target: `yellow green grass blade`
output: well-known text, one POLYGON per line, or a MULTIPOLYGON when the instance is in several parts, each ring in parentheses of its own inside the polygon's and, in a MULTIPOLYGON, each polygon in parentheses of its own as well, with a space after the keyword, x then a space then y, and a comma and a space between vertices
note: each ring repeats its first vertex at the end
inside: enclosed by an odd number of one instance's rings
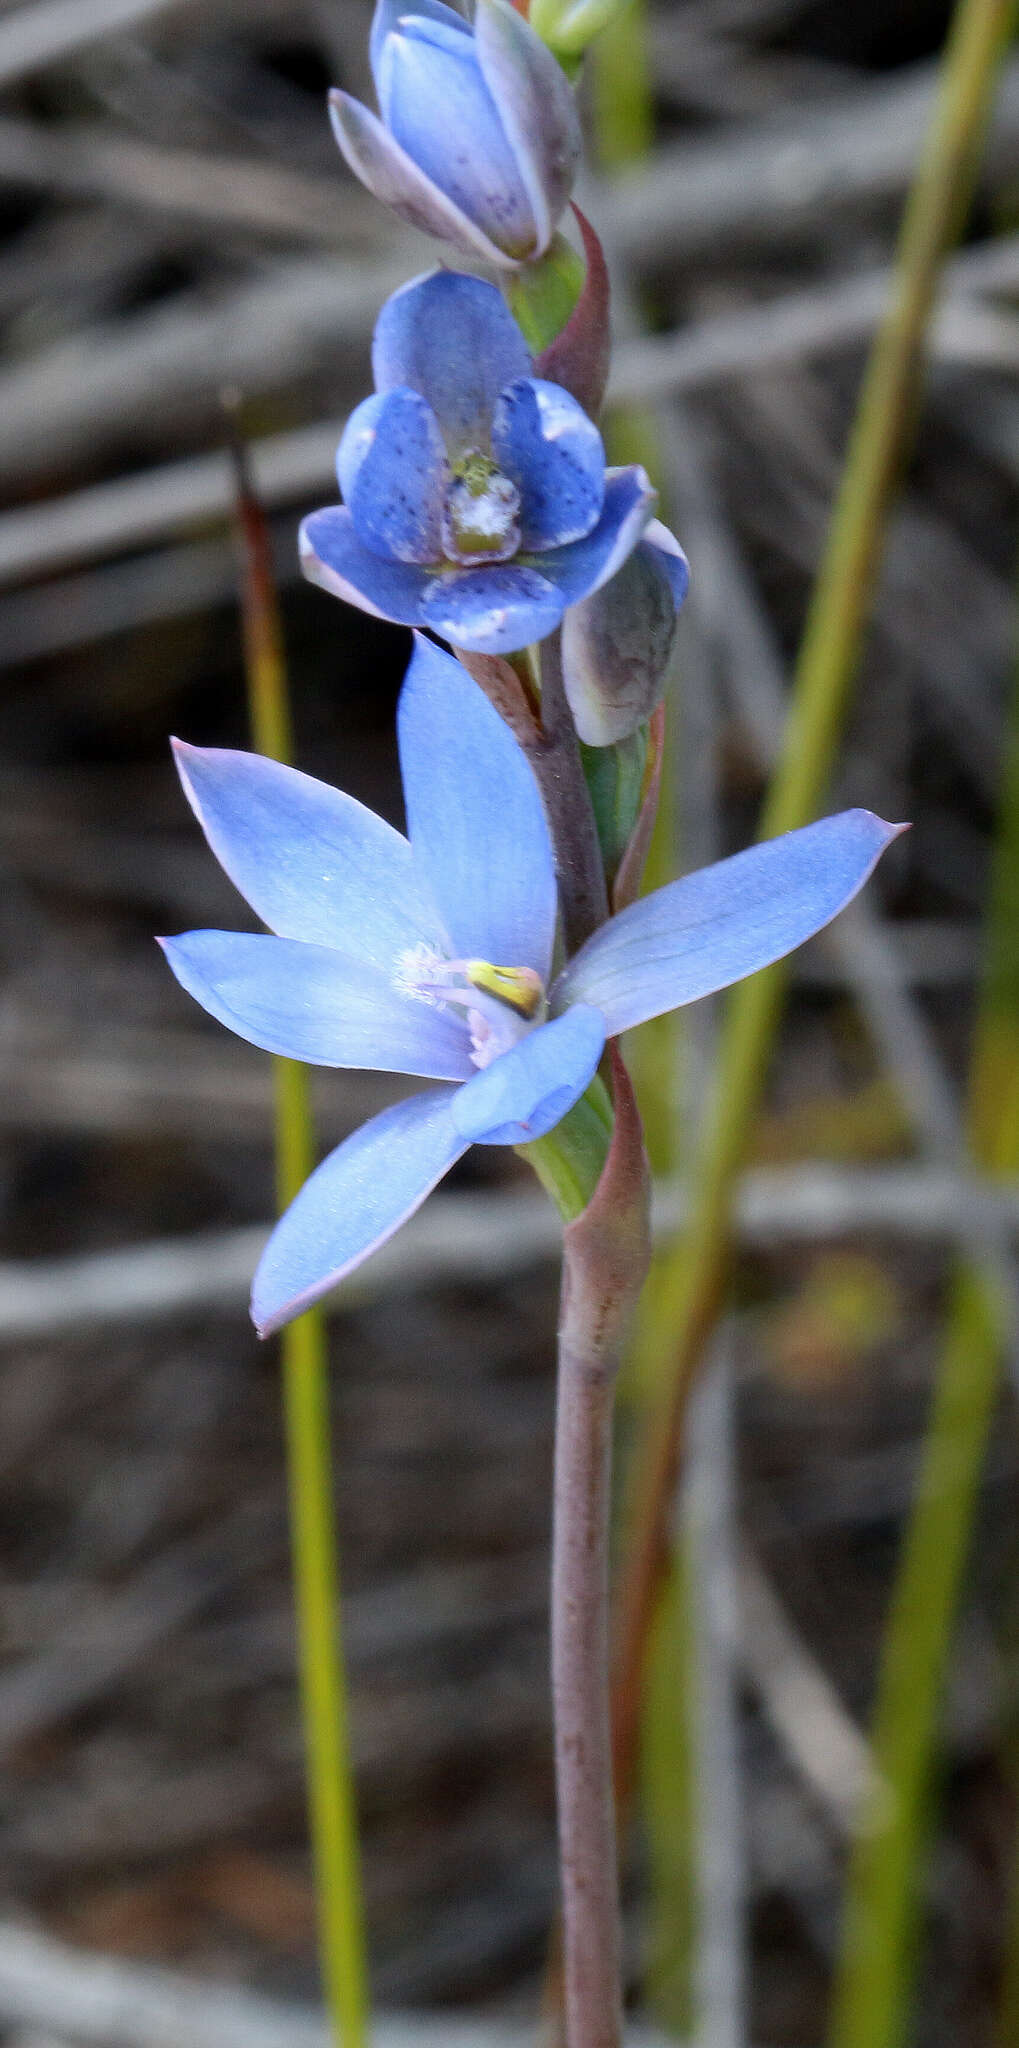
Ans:
MULTIPOLYGON (((872 1727, 872 1749, 881 1793, 875 1792, 863 1814, 848 1873, 843 1946, 834 1990, 830 2048, 897 2048, 906 2035, 916 1954, 924 1857, 930 1820, 939 1712, 1002 1362, 1003 1314, 989 1275, 962 1262, 954 1276, 929 1425, 885 1631, 872 1727)), ((975 1166, 991 1177, 1019 1172, 1019 674, 1017 669, 989 913, 986 970, 972 1056, 968 1108, 969 1144, 975 1166)), ((1006 1973, 1003 2020, 1019 2011, 1019 1966, 1006 1973)), ((1000 2033, 1001 2044, 1018 2038, 1014 2031, 1000 2033)))
MULTIPOLYGON (((840 735, 871 599, 889 505, 918 405, 922 352, 940 268, 968 204, 997 67, 1013 14, 1008 0, 958 0, 931 127, 905 212, 890 303, 870 356, 829 533, 798 661, 786 740, 764 809, 761 831, 768 836, 809 822, 822 804, 840 735)), ((785 970, 778 966, 741 985, 729 1002, 720 1046, 714 1098, 695 1178, 692 1220, 670 1263, 664 1327, 670 1334, 658 1360, 659 1397, 638 1455, 629 1541, 621 1584, 617 1690, 618 1758, 622 1784, 632 1776, 646 1643, 666 1554, 665 1534, 688 1392, 723 1295, 727 1273, 729 1224, 734 1186, 762 1093, 786 985, 785 970)))
MULTIPOLYGON (((301 1694, 322 1977, 332 2048, 363 2048, 368 2039, 367 1986, 357 1822, 348 1733, 347 1695, 341 1644, 338 1561, 335 1535, 326 1331, 322 1313, 312 1309, 283 1330, 280 1340, 301 1694)), ((238 497, 244 649, 252 737, 257 750, 287 763, 292 755, 288 684, 278 605, 264 520, 239 460, 238 497)), ((298 1063, 274 1059, 277 1201, 281 1211, 294 1197, 316 1163, 306 1071, 298 1063)))

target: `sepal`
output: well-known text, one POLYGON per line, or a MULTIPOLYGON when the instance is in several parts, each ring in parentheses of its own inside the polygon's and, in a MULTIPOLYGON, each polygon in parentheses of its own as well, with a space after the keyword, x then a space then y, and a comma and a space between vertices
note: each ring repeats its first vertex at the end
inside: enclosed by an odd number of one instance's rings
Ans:
POLYGON ((597 417, 607 384, 611 353, 609 276, 600 240, 581 210, 574 204, 572 209, 580 231, 584 249, 585 270, 582 289, 563 329, 546 343, 534 366, 538 375, 567 389, 593 419, 597 417))

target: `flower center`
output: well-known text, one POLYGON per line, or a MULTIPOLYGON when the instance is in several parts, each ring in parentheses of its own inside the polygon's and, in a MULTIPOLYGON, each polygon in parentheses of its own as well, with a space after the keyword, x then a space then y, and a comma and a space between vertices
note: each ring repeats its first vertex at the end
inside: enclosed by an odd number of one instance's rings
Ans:
POLYGON ((471 1037, 471 1059, 481 1069, 517 1043, 535 1023, 541 1021, 546 995, 540 976, 531 968, 499 965, 478 958, 446 960, 424 945, 399 957, 394 984, 398 991, 436 1007, 449 1007, 461 1013, 471 1037))
POLYGON ((442 518, 443 549, 451 562, 473 564, 504 561, 515 554, 520 544, 520 495, 512 481, 482 451, 470 450, 460 459, 447 493, 442 518))

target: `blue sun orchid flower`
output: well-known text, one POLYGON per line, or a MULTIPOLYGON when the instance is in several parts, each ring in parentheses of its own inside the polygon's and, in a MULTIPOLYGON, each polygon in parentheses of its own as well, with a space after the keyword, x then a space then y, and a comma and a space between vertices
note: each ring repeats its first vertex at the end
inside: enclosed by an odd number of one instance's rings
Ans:
POLYGON ((330 108, 336 140, 349 166, 370 191, 411 224, 477 258, 510 268, 544 253, 568 199, 579 160, 581 136, 573 94, 559 63, 508 0, 477 0, 473 29, 457 10, 436 0, 378 0, 369 48, 381 119, 343 91, 330 94, 330 108))
POLYGON ((183 786, 215 854, 270 934, 195 931, 161 943, 178 981, 217 1019, 260 1048, 317 1065, 374 1068, 430 1078, 444 1084, 409 1097, 369 1121, 323 1160, 277 1225, 255 1274, 251 1314, 261 1334, 270 1333, 326 1293, 390 1237, 472 1144, 518 1145, 548 1134, 579 1099, 595 1074, 607 1037, 728 985, 786 954, 832 918, 856 893, 898 828, 856 809, 760 845, 661 888, 607 922, 555 973, 557 895, 552 846, 536 783, 515 738, 459 662, 419 638, 399 703, 398 729, 409 836, 405 837, 347 795, 262 756, 175 746, 183 786))
MULTIPOLYGON (((439 271, 411 281, 385 304, 376 326, 372 351, 376 393, 354 410, 341 440, 336 467, 345 504, 315 512, 302 524, 300 540, 303 573, 323 588, 378 617, 431 630, 456 645, 487 654, 507 654, 551 634, 569 608, 609 582, 644 536, 657 499, 643 468, 606 469, 600 433, 568 391, 532 375, 533 359, 497 287, 470 275, 439 271)), ((648 540, 678 607, 686 590, 687 564, 677 543, 656 547, 653 532, 648 540)))

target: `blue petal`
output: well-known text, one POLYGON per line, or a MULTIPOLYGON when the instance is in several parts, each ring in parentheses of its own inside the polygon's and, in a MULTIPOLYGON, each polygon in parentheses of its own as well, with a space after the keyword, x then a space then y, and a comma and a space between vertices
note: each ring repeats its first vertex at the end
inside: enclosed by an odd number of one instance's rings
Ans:
POLYGON ((424 624, 426 594, 436 580, 430 571, 416 564, 400 563, 374 553, 359 540, 349 508, 337 506, 323 509, 303 520, 298 537, 302 571, 308 580, 374 616, 407 625, 424 624))
POLYGON ((367 398, 350 416, 336 459, 340 486, 360 539, 373 551, 404 563, 430 563, 442 558, 441 516, 451 474, 435 415, 418 393, 408 389, 396 389, 367 398))
POLYGON ((455 1015, 398 992, 391 977, 331 949, 265 935, 204 930, 160 942, 177 980, 208 1012, 241 1037, 269 1052, 316 1065, 382 1070, 451 1080, 466 1079, 472 1072, 468 1032, 455 1015))
POLYGON ((461 1135, 472 1142, 512 1145, 523 1144, 543 1136, 556 1125, 580 1097, 594 1076, 606 1039, 605 1021, 597 1009, 578 1004, 552 1023, 538 1027, 459 1090, 452 1106, 452 1118, 461 1135))
POLYGON ((407 20, 382 45, 377 74, 380 109, 386 125, 409 159, 504 251, 518 260, 536 253, 537 229, 527 193, 493 99, 481 73, 472 39, 439 23, 407 20))
POLYGON ((577 1001, 595 1005, 602 1013, 609 1036, 723 988, 781 958, 829 922, 860 890, 887 844, 903 830, 857 808, 751 848, 653 892, 619 914, 592 936, 559 978, 551 997, 556 1011, 577 1001))
POLYGON ((518 562, 437 573, 426 567, 396 562, 373 553, 360 542, 347 507, 330 507, 309 516, 301 525, 299 543, 302 571, 311 583, 373 615, 401 624, 427 628, 455 643, 482 653, 501 654, 516 651, 556 629, 565 608, 564 599, 541 572, 518 562))
POLYGON ((453 1125, 450 1108, 457 1092, 443 1087, 398 1103, 364 1125, 328 1156, 313 1173, 274 1230, 259 1263, 252 1288, 251 1315, 260 1334, 266 1336, 326 1294, 381 1245, 410 1217, 468 1146, 453 1125))
POLYGON ((471 29, 464 17, 441 0, 377 0, 370 37, 370 60, 377 89, 378 85, 378 70, 383 45, 387 36, 398 31, 408 22, 427 21, 439 23, 471 40, 471 29))
POLYGON ((500 392, 518 378, 530 375, 531 361, 525 342, 497 287, 481 279, 457 272, 439 271, 409 282, 389 299, 379 315, 374 334, 372 367, 379 392, 406 385, 418 391, 433 409, 452 456, 467 448, 488 449, 492 415, 500 392))
POLYGON ((515 483, 521 496, 521 546, 526 550, 555 548, 586 536, 598 522, 605 496, 605 462, 601 435, 574 398, 560 386, 538 379, 519 379, 500 395, 493 418, 492 445, 493 458, 515 483))
POLYGON ((516 269, 516 260, 508 256, 432 182, 406 153, 375 114, 347 94, 334 90, 328 98, 334 135, 348 166, 367 188, 402 219, 426 234, 452 244, 469 256, 516 269))
POLYGON ((500 564, 446 572, 433 578, 423 595, 417 622, 455 644, 479 653, 509 654, 545 637, 558 625, 565 607, 563 597, 540 571, 516 560, 500 564))
POLYGON ((174 741, 175 758, 186 795, 221 866, 262 921, 281 937, 341 949, 348 958, 390 973, 396 956, 422 942, 442 950, 446 943, 434 909, 419 886, 408 841, 390 825, 346 793, 260 755, 193 747, 174 741))
POLYGON ((475 45, 481 70, 496 105, 529 200, 537 231, 535 255, 546 249, 571 189, 581 155, 580 126, 572 90, 559 63, 515 8, 504 0, 479 0, 475 15, 475 45))
POLYGON ((480 957, 499 965, 533 968, 547 984, 555 932, 557 899, 552 847, 538 788, 521 748, 487 698, 458 662, 423 639, 418 638, 398 705, 398 736, 409 829, 416 864, 433 890, 457 957, 480 957))
POLYGON ((603 510, 596 526, 587 536, 562 547, 541 552, 534 557, 535 566, 559 590, 564 609, 591 594, 613 576, 641 539, 657 496, 643 469, 636 466, 607 472, 603 510))

